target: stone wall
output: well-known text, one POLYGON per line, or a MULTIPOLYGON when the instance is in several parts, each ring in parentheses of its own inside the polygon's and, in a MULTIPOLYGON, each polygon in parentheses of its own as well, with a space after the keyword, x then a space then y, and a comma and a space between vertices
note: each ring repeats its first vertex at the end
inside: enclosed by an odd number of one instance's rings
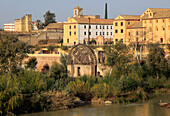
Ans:
POLYGON ((40 71, 40 73, 44 65, 48 64, 48 65, 50 68, 55 60, 57 63, 60 63, 60 55, 56 54, 30 54, 27 56, 29 57, 23 60, 23 64, 24 63, 30 59, 28 58, 34 57, 38 58, 37 59, 37 63, 38 61, 37 66, 37 71, 40 71))

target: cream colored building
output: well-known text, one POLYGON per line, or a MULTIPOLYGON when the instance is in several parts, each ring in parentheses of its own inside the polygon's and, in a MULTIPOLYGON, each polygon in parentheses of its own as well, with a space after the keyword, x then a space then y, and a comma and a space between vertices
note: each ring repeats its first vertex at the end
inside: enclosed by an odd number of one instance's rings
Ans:
POLYGON ((18 32, 31 32, 32 30, 32 15, 30 14, 26 14, 26 15, 19 19, 15 19, 15 31, 18 32))
POLYGON ((128 16, 132 18, 129 21, 129 18, 121 16, 121 15, 117 17, 114 21, 113 26, 114 24, 114 41, 122 39, 124 43, 129 44, 137 41, 138 42, 140 43, 145 42, 143 43, 151 42, 155 43, 158 42, 162 44, 169 44, 170 42, 170 9, 153 8, 149 8, 140 16, 134 17, 131 15, 128 16), (120 25, 122 24, 125 24, 125 26, 120 25), (116 27, 116 23, 118 24, 116 27), (122 32, 121 30, 123 30, 123 34, 122 32), (119 31, 116 31, 117 30, 119 31))

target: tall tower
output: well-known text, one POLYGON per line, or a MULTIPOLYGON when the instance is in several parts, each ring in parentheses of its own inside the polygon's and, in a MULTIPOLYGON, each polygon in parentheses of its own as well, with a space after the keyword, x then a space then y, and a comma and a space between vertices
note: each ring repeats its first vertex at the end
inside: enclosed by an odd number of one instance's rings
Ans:
POLYGON ((108 17, 107 10, 107 3, 105 3, 105 19, 109 18, 108 17))
POLYGON ((74 17, 83 15, 83 8, 82 8, 78 6, 74 8, 74 17))

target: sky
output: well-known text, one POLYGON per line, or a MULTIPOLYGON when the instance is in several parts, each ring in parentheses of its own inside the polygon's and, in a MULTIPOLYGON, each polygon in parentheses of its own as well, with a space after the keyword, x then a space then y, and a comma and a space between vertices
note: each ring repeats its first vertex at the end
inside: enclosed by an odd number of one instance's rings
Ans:
POLYGON ((0 28, 3 28, 3 24, 6 23, 14 23, 14 19, 19 19, 26 14, 32 14, 32 20, 35 21, 38 19, 44 21, 43 15, 44 15, 46 11, 50 10, 50 12, 55 13, 56 17, 56 21, 60 22, 64 22, 68 20, 66 19, 73 16, 73 8, 74 8, 79 5, 79 6, 83 8, 83 14, 86 15, 100 15, 102 19, 103 17, 104 19, 104 10, 105 2, 109 3, 108 4, 108 17, 112 19, 117 17, 117 16, 121 14, 124 15, 140 15, 148 8, 170 8, 170 0, 0 0, 0 28))

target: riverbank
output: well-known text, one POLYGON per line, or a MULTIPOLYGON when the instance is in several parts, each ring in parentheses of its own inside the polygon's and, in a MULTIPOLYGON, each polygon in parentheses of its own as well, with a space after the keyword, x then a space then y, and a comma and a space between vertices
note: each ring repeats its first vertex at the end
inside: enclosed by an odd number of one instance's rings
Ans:
POLYGON ((163 108, 158 105, 158 102, 161 100, 165 100, 162 102, 166 102, 170 101, 170 94, 162 93, 164 94, 156 94, 155 93, 154 98, 152 98, 147 101, 134 103, 128 104, 91 104, 87 104, 83 106, 74 108, 73 109, 56 111, 46 112, 42 112, 29 114, 19 115, 22 116, 60 116, 98 116, 136 116, 169 116, 170 112, 170 110, 167 108, 163 108))

